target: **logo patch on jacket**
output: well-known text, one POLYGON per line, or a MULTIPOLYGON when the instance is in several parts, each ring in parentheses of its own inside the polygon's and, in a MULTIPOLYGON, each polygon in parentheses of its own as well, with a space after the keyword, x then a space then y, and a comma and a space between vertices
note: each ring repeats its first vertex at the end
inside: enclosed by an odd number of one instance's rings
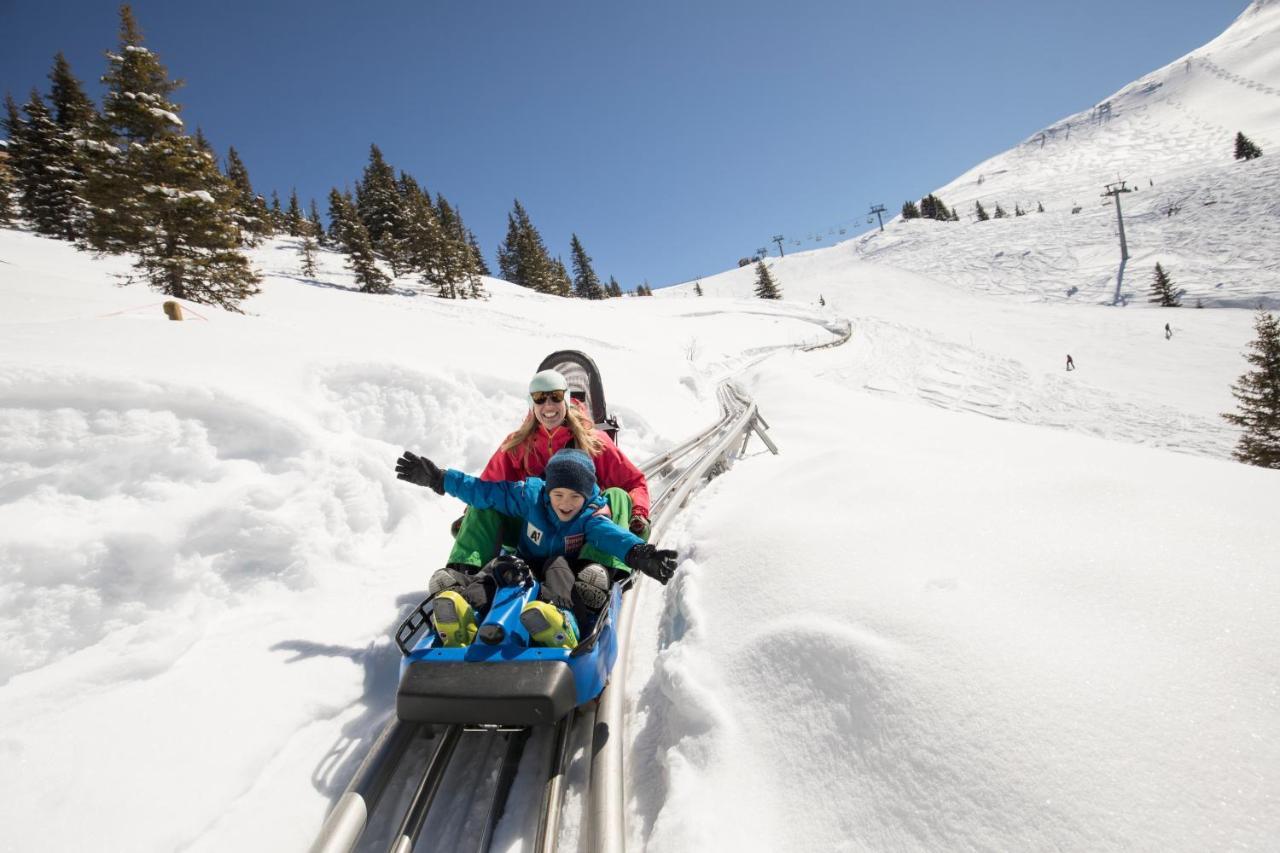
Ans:
POLYGON ((578 534, 573 534, 565 536, 565 551, 568 553, 575 553, 581 549, 585 541, 585 535, 580 533, 578 534))
POLYGON ((544 534, 542 531, 531 523, 527 524, 526 536, 536 545, 540 545, 544 534))

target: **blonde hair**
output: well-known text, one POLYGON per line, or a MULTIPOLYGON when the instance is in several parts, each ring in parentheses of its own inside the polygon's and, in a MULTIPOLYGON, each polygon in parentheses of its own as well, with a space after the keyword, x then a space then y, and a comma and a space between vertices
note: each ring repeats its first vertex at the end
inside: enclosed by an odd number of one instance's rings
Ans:
MULTIPOLYGON (((566 416, 564 425, 570 429, 575 446, 593 457, 597 456, 604 450, 604 443, 596 433, 593 420, 578 406, 566 400, 566 416)), ((533 409, 530 409, 520 427, 505 439, 500 448, 503 451, 510 451, 524 445, 522 464, 526 464, 531 444, 530 440, 537 428, 538 422, 533 409)))

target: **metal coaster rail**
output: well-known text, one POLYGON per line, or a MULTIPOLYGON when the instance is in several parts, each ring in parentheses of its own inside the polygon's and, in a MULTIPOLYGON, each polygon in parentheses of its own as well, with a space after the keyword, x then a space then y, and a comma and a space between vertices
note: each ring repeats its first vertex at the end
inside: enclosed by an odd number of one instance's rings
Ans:
MULTIPOLYGON (((585 724, 592 737, 587 808, 584 817, 588 849, 594 853, 621 853, 625 850, 624 731, 624 685, 628 641, 637 599, 651 583, 636 577, 624 599, 618 627, 619 654, 608 684, 594 704, 569 714, 555 726, 553 746, 542 791, 542 806, 533 850, 548 853, 556 849, 571 737, 576 727, 585 724)), ((411 853, 463 734, 478 730, 458 725, 432 727, 402 722, 393 716, 386 724, 324 824, 311 849, 312 853, 350 853, 356 848, 402 760, 421 736, 431 734, 437 745, 414 787, 414 793, 391 838, 389 853, 411 853)), ((653 496, 652 539, 664 532, 698 486, 730 463, 754 432, 776 453, 753 401, 727 381, 717 391, 722 414, 718 423, 640 466, 648 478, 653 496)), ((480 727, 490 738, 508 734, 508 744, 479 835, 478 851, 488 851, 494 829, 502 815, 528 733, 480 727)))

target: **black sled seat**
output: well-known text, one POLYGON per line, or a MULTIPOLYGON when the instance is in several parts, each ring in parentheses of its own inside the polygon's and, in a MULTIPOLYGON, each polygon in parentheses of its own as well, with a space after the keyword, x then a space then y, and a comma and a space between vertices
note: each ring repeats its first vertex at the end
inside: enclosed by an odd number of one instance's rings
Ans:
POLYGON ((446 724, 484 724, 526 726, 555 723, 579 704, 572 670, 565 660, 523 661, 515 665, 505 662, 430 661, 421 660, 410 662, 402 677, 396 703, 397 715, 401 721, 446 724))

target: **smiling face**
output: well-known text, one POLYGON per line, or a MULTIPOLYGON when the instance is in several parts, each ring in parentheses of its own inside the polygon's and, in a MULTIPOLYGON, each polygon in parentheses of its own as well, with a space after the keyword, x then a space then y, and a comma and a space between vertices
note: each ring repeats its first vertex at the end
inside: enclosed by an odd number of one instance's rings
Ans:
POLYGON ((532 402, 532 408, 539 423, 545 428, 550 431, 563 424, 567 415, 568 400, 562 397, 561 401, 556 401, 553 394, 547 394, 541 403, 532 402))
POLYGON ((585 496, 569 488, 558 487, 550 490, 549 495, 550 503, 558 518, 563 522, 567 522, 573 518, 580 512, 585 501, 585 496))

